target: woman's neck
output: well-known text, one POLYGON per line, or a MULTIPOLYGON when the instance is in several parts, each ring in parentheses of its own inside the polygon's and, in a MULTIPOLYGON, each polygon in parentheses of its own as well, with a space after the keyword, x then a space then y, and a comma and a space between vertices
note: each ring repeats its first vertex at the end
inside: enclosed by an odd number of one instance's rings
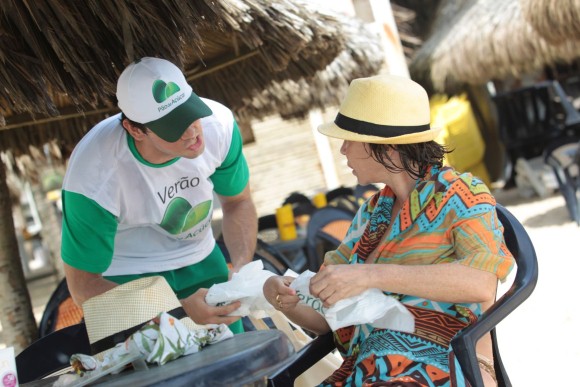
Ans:
POLYGON ((405 201, 409 196, 411 192, 414 188, 417 181, 406 172, 402 172, 392 176, 392 180, 389 184, 395 195, 397 201, 405 201))

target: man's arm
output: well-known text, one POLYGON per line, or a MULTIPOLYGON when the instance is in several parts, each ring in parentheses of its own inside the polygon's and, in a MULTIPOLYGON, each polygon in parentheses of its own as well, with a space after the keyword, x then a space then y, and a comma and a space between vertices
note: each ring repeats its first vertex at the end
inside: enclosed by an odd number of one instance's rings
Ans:
POLYGON ((230 255, 233 267, 232 272, 237 272, 244 265, 252 261, 256 246, 257 234, 257 216, 256 209, 251 197, 249 182, 240 194, 232 196, 228 196, 218 195, 222 208, 223 213, 222 230, 226 246, 230 255))
POLYGON ((74 302, 80 306, 88 299, 103 293, 117 286, 117 284, 111 281, 104 279, 101 274, 92 273, 77 269, 63 262, 66 279, 68 288, 74 302))
MULTIPOLYGON (((199 324, 230 324, 238 320, 240 316, 226 316, 240 307, 240 302, 235 302, 231 304, 219 307, 215 307, 208 305, 205 301, 205 296, 207 293, 207 289, 199 289, 197 292, 184 299, 180 300, 186 312, 192 320, 199 324)), ((68 287, 74 302, 80 306, 87 300, 105 292, 119 285, 103 278, 101 274, 92 273, 77 269, 64 263, 65 273, 68 287)))

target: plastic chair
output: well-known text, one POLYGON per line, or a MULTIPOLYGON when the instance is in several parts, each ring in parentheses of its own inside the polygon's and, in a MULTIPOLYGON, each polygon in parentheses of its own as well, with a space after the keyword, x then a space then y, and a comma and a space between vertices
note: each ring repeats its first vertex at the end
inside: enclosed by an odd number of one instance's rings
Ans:
POLYGON ((497 203, 497 213, 500 221, 504 227, 504 236, 508 248, 516 260, 517 268, 515 279, 510 289, 485 312, 476 323, 466 328, 455 337, 451 343, 454 352, 461 366, 465 376, 472 386, 484 386, 476 355, 475 347, 478 340, 487 333, 491 332, 493 345, 494 365, 499 386, 512 386, 500 356, 495 327, 506 317, 529 297, 535 288, 538 276, 538 264, 536 254, 532 242, 522 224, 505 208, 497 203))
POLYGON ((580 123, 580 116, 569 100, 564 90, 558 81, 544 81, 531 86, 498 94, 492 97, 497 111, 499 134, 512 165, 515 165, 517 158, 531 159, 542 156, 546 145, 570 131, 575 131, 580 123))
POLYGON ((291 204, 293 209, 294 216, 297 217, 306 216, 310 216, 316 209, 316 208, 310 199, 305 195, 301 193, 297 192, 293 192, 287 197, 286 197, 282 204, 291 204))
POLYGON ((328 206, 333 207, 338 207, 352 212, 356 212, 360 204, 358 202, 355 195, 355 189, 349 187, 342 186, 337 188, 330 190, 326 193, 326 197, 328 206))
POLYGON ((312 271, 317 271, 322 263, 326 252, 337 248, 344 237, 349 226, 356 212, 340 207, 323 207, 315 211, 311 216, 307 227, 305 249, 308 262, 307 268, 312 271))
POLYGON ((91 353, 90 345, 85 325, 84 323, 79 323, 52 332, 34 342, 16 356, 16 364, 19 382, 21 384, 31 382, 69 368, 70 366, 69 360, 71 355, 78 353, 83 353, 87 354, 91 353))
POLYGON ((551 167, 554 172, 560 192, 563 196, 571 219, 574 220, 580 227, 580 204, 578 198, 578 193, 580 189, 580 138, 576 136, 566 136, 550 143, 544 151, 544 162, 551 167))
MULTIPOLYGON (((282 275, 292 264, 285 256, 274 247, 263 241, 258 238, 256 249, 253 260, 261 260, 264 266, 264 269, 271 271, 278 275, 282 275)), ((216 242, 222 251, 228 263, 232 262, 231 261, 230 255, 222 238, 218 238, 216 242)))
MULTIPOLYGON (((523 226, 509 211, 499 204, 496 205, 499 219, 504 227, 504 236, 508 248, 515 258, 517 263, 517 272, 513 283, 508 291, 503 295, 473 324, 461 331, 451 342, 451 346, 467 380, 474 387, 483 387, 483 382, 475 350, 476 343, 484 335, 490 331, 492 337, 494 364, 498 386, 503 387, 511 387, 511 383, 501 359, 495 327, 530 296, 536 286, 538 275, 538 266, 536 254, 531 240, 523 226)), ((272 374, 267 382, 269 386, 287 386, 292 385, 294 379, 328 353, 335 349, 332 331, 315 339, 298 352, 293 362, 272 374)))
POLYGON ((48 300, 39 325, 39 337, 41 338, 59 329, 82 322, 83 316, 82 308, 76 305, 72 299, 67 285, 66 278, 63 278, 48 300))
POLYGON ((354 195, 358 205, 360 206, 365 201, 371 196, 375 193, 379 191, 379 188, 373 184, 363 185, 357 184, 354 189, 354 195))

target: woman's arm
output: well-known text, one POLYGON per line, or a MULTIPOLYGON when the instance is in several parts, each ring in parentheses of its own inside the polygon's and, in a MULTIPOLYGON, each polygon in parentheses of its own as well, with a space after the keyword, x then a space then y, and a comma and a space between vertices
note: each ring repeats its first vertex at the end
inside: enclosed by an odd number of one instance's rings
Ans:
POLYGON ((295 290, 289 287, 290 284, 294 279, 291 277, 271 276, 264 284, 263 291, 265 297, 274 308, 282 312, 293 322, 305 329, 319 335, 329 332, 330 328, 323 316, 308 305, 298 304, 299 300, 295 290))
POLYGON ((313 295, 321 299, 326 307, 334 304, 340 300, 357 295, 370 288, 376 288, 390 292, 404 294, 441 302, 484 302, 494 300, 497 283, 497 278, 495 274, 456 263, 441 263, 443 264, 424 265, 365 264, 323 266, 321 270, 311 279, 310 290, 313 295))

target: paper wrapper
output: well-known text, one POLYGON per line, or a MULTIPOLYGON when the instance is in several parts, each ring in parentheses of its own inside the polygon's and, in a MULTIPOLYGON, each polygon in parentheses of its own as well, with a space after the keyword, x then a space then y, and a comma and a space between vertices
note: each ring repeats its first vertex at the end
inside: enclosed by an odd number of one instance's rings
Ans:
POLYGON ((267 270, 263 269, 263 262, 259 261, 253 261, 243 266, 238 272, 233 274, 232 279, 228 282, 216 284, 210 287, 205 299, 208 304, 214 306, 226 305, 239 300, 242 305, 229 315, 233 316, 250 316, 259 319, 269 316, 276 311, 263 295, 263 286, 266 280, 275 274, 267 270))
POLYGON ((72 354, 70 361, 76 374, 62 374, 53 386, 79 386, 96 379, 109 373, 117 373, 123 370, 126 364, 145 359, 146 363, 161 365, 177 358, 197 352, 206 345, 213 344, 233 336, 232 332, 226 324, 209 324, 197 329, 190 330, 178 319, 163 311, 156 317, 124 341, 105 353, 101 362, 95 357, 82 354, 72 354))
POLYGON ((369 324, 377 328, 410 332, 414 332, 414 318, 404 305, 392 297, 385 295, 380 289, 370 289, 357 296, 341 300, 329 308, 325 308, 321 300, 311 295, 309 289, 310 280, 316 273, 307 270, 297 277, 290 286, 295 289, 300 299, 299 303, 308 305, 324 316, 327 322, 333 331, 343 327, 361 324, 369 324))

